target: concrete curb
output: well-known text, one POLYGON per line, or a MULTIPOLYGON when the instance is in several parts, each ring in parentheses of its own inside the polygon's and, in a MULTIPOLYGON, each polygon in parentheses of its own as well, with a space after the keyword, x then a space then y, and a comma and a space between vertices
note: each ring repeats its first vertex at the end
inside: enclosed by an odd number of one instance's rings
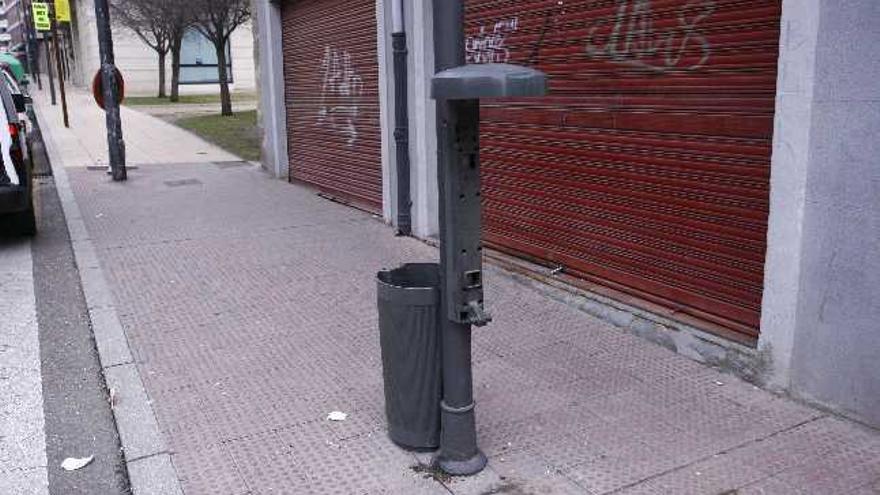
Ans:
MULTIPOLYGON (((116 391, 113 412, 119 433, 133 495, 183 495, 182 489, 146 390, 135 363, 123 328, 118 317, 113 296, 102 271, 98 255, 84 222, 66 173, 63 159, 54 141, 52 129, 41 124, 42 135, 66 221, 107 387, 116 391)), ((39 108, 35 106, 38 122, 47 122, 39 108)))

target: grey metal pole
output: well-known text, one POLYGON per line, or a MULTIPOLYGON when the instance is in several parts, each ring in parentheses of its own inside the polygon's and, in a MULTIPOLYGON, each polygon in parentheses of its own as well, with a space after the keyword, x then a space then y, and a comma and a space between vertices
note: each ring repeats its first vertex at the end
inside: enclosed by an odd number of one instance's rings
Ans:
POLYGON ((33 57, 32 61, 33 65, 33 71, 34 77, 37 82, 38 90, 41 91, 43 90, 42 76, 40 72, 39 65, 39 56, 40 44, 35 38, 33 41, 32 39, 33 47, 32 46, 33 53, 33 57))
POLYGON ((102 84, 108 137, 109 157, 112 176, 114 181, 126 181, 127 173, 125 161, 125 146, 123 138, 119 102, 119 89, 116 82, 116 73, 109 8, 107 0, 95 0, 95 7, 101 65, 102 84))
POLYGON ((33 21, 33 15, 29 3, 24 6, 24 17, 25 27, 27 34, 28 60, 32 77, 36 80, 38 88, 42 92, 42 82, 39 69, 39 45, 36 32, 33 21))
POLYGON ((51 22, 53 40, 55 49, 55 55, 56 64, 59 76, 59 90, 61 98, 63 118, 63 121, 66 128, 70 127, 65 87, 63 63, 61 59, 62 55, 57 27, 57 21, 53 18, 51 22))
POLYGON ((395 101, 395 129, 394 134, 396 145, 397 209, 397 235, 409 236, 412 232, 411 207, 409 138, 408 105, 407 41, 402 0, 394 0, 393 7, 393 23, 392 42, 394 66, 395 101))
POLYGON ((51 46, 48 40, 46 35, 44 33, 44 46, 46 54, 47 73, 49 81, 49 86, 51 98, 51 103, 53 106, 57 104, 54 81, 54 70, 52 66, 51 50, 51 46))
MULTIPOLYGON (((481 255, 481 250, 472 246, 463 253, 457 252, 475 236, 479 240, 479 203, 465 203, 458 198, 467 198, 463 188, 479 188, 478 163, 474 161, 476 154, 479 108, 478 100, 455 101, 437 100, 438 149, 438 176, 440 209, 441 323, 443 398, 441 405, 441 446, 436 461, 445 472, 455 475, 471 475, 481 472, 487 464, 487 459, 477 446, 471 355, 471 324, 461 322, 470 318, 450 317, 464 310, 450 294, 466 284, 457 268, 464 257, 472 261, 481 255), (475 179, 477 184, 464 184, 475 179)), ((465 64, 463 9, 461 0, 434 1, 434 25, 435 71, 438 72, 465 64)))

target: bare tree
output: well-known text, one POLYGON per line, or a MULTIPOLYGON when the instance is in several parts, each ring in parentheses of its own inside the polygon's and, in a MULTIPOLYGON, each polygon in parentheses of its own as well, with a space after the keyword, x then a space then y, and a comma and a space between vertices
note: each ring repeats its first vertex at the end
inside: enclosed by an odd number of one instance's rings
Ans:
POLYGON ((172 70, 171 93, 170 99, 173 103, 179 101, 180 72, 181 52, 182 42, 187 30, 192 26, 194 19, 194 14, 192 8, 180 0, 153 0, 161 3, 164 20, 168 34, 170 51, 172 55, 172 70))
POLYGON ((158 54, 159 72, 159 87, 158 96, 162 98, 166 97, 166 58, 171 46, 171 39, 168 27, 162 14, 162 4, 167 0, 112 0, 110 4, 114 21, 134 32, 141 40, 158 54))
POLYGON ((166 61, 169 50, 172 56, 171 101, 178 102, 179 94, 180 56, 183 37, 193 21, 193 10, 180 0, 112 0, 111 5, 114 20, 135 33, 144 43, 157 52, 159 60, 159 97, 166 97, 166 61))
POLYGON ((229 88, 227 68, 227 55, 226 50, 231 34, 240 26, 251 18, 250 0, 197 0, 189 4, 196 9, 194 27, 214 45, 217 57, 221 95, 221 114, 227 116, 233 115, 231 98, 229 88))

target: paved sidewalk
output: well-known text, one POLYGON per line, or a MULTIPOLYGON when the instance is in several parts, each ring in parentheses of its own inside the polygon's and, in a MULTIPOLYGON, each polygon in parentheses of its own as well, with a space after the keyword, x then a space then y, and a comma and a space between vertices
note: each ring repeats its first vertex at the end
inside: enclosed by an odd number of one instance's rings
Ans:
MULTIPOLYGON (((161 120, 123 106, 121 110, 127 159, 130 166, 153 163, 170 163, 239 160, 236 156, 206 142, 198 137, 161 120)), ((104 117, 89 93, 74 87, 68 89, 67 95, 71 127, 70 132, 55 132, 55 152, 64 159, 64 167, 108 166, 108 149, 104 117)), ((48 90, 34 93, 35 104, 42 117, 41 127, 49 127, 64 131, 61 105, 51 106, 48 90)))
MULTIPOLYGON (((417 458, 394 447, 385 436, 374 277, 377 270, 404 262, 436 260, 436 250, 416 240, 395 238, 392 230, 370 215, 323 200, 305 188, 272 180, 255 168, 218 159, 143 165, 122 185, 66 159, 71 186, 115 299, 115 305, 186 494, 446 494, 767 494, 880 494, 880 433, 775 396, 623 332, 539 292, 516 277, 491 266, 487 272, 487 302, 497 321, 475 332, 474 358, 479 439, 490 460, 490 468, 477 478, 436 481, 416 471, 417 458), (348 421, 332 424, 324 418, 334 409, 349 413, 348 421)), ((181 156, 188 152, 179 132, 162 126, 162 136, 145 140, 176 143, 181 156)), ((149 146, 134 133, 128 133, 131 148, 149 146)))

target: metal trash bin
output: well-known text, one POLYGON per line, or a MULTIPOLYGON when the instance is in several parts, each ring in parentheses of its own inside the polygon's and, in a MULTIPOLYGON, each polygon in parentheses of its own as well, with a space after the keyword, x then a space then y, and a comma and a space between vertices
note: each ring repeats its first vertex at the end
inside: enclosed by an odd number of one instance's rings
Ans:
POLYGON ((396 269, 379 272, 377 276, 380 341, 382 355, 386 414, 389 436, 393 442, 404 448, 412 450, 433 450, 439 446, 440 427, 441 375, 440 337, 439 333, 440 275, 438 264, 406 264, 396 269))

